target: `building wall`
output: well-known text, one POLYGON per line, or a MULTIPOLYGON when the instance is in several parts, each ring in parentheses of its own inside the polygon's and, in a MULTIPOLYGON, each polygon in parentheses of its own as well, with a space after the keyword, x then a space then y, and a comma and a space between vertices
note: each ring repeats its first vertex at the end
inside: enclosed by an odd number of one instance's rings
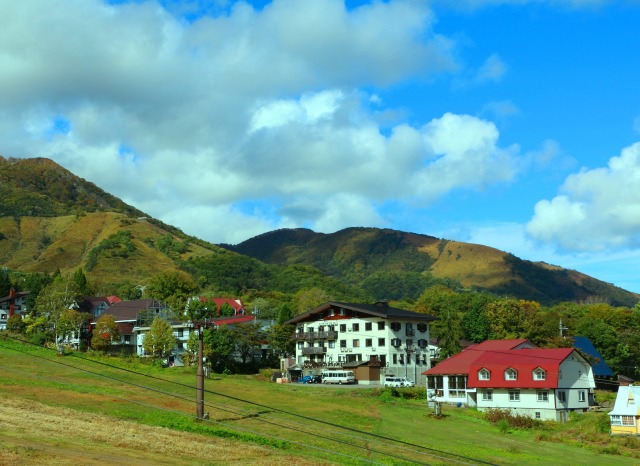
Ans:
POLYGON ((356 317, 347 319, 321 320, 298 324, 296 334, 296 362, 302 365, 308 362, 329 366, 338 366, 345 362, 369 361, 372 356, 383 362, 381 377, 390 374, 407 377, 418 383, 425 384, 425 378, 421 373, 430 367, 428 342, 429 338, 429 325, 423 322, 425 331, 418 331, 418 321, 403 319, 368 317, 356 317), (331 326, 336 334, 328 337, 320 337, 321 332, 330 332, 331 326), (400 323, 399 329, 392 329, 391 323, 400 323), (385 325, 383 329, 378 328, 379 322, 385 325), (421 339, 424 347, 418 346, 421 339), (366 328, 370 323, 370 329, 366 328))

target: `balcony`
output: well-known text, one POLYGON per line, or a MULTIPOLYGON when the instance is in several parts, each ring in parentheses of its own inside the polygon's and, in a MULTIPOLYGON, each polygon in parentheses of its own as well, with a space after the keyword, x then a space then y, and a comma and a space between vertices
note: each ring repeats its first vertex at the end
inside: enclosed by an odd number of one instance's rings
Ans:
POLYGON ((328 339, 337 339, 339 333, 335 331, 324 331, 322 332, 298 332, 294 334, 294 340, 299 341, 319 340, 328 339))
POLYGON ((326 347, 304 347, 306 348, 302 348, 302 353, 303 355, 316 354, 324 354, 328 351, 326 347))

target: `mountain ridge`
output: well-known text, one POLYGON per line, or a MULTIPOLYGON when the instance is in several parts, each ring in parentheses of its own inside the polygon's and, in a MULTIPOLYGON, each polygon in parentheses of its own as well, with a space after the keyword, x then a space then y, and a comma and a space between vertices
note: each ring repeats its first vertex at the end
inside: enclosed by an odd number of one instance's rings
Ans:
POLYGON ((282 229, 264 233, 235 245, 209 243, 151 217, 48 159, 8 159, 0 156, 0 266, 23 272, 67 273, 82 268, 92 280, 108 283, 124 280, 143 282, 159 271, 169 269, 187 271, 197 281, 224 292, 237 293, 252 289, 293 293, 305 288, 324 287, 333 294, 397 300, 414 300, 429 286, 441 284, 462 290, 477 290, 538 301, 543 304, 601 298, 615 305, 634 306, 640 296, 578 272, 539 262, 526 261, 492 247, 442 239, 427 235, 380 228, 352 227, 333 233, 318 233, 306 228, 282 229))

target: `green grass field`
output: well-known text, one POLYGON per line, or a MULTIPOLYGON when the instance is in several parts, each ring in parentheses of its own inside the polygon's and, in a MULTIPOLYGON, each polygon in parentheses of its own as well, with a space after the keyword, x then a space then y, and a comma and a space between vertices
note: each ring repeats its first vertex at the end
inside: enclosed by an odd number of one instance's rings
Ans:
POLYGON ((536 430, 501 429, 483 419, 476 410, 444 406, 442 418, 434 418, 423 399, 403 399, 384 389, 275 384, 260 376, 213 376, 205 382, 205 408, 210 420, 195 421, 195 370, 191 368, 161 368, 141 362, 81 353, 58 356, 51 350, 21 344, 0 337, 0 394, 5 401, 0 411, 0 464, 111 464, 125 461, 129 464, 282 464, 492 464, 509 465, 566 464, 574 465, 639 464, 638 439, 613 439, 597 431, 598 412, 575 416, 566 424, 549 423, 536 430))

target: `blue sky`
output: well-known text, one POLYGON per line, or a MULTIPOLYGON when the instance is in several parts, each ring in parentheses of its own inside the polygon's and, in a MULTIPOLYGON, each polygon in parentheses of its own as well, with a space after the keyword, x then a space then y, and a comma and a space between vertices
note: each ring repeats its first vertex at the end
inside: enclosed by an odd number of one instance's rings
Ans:
POLYGON ((543 261, 576 270, 640 293, 640 78, 639 1, 573 0, 413 0, 397 1, 283 0, 244 2, 217 0, 110 1, 70 0, 51 2, 47 10, 36 0, 0 4, 0 154, 6 157, 47 157, 138 208, 191 234, 213 242, 237 243, 264 232, 284 227, 306 227, 328 233, 352 226, 385 227, 496 247, 528 260, 543 261))

